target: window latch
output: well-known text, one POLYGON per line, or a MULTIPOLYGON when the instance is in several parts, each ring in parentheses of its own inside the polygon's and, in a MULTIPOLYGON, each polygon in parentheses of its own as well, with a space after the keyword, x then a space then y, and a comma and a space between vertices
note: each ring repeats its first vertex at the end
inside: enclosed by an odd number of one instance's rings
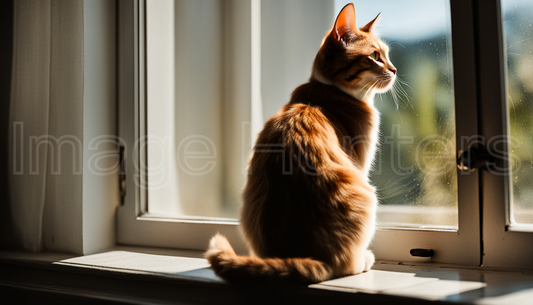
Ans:
POLYGON ((410 250, 410 254, 413 256, 420 257, 432 257, 434 254, 434 250, 432 249, 424 249, 416 248, 410 250))
POLYGON ((477 168, 478 169, 487 169, 489 165, 494 164, 495 161, 493 156, 491 156, 485 147, 481 145, 478 147, 472 147, 465 151, 460 150, 458 153, 457 166, 459 170, 466 171, 473 171, 477 168))
POLYGON ((125 148, 123 145, 119 145, 119 189, 121 201, 121 205, 124 205, 124 203, 126 192, 126 175, 125 148))

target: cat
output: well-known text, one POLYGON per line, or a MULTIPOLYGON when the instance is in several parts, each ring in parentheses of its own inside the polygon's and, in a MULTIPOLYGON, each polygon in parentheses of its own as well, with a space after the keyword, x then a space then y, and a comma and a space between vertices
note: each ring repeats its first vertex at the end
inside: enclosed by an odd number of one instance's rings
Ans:
POLYGON ((331 31, 325 37, 313 63, 312 74, 309 81, 295 89, 288 104, 266 122, 258 137, 249 166, 248 180, 243 193, 243 205, 240 218, 241 231, 251 250, 250 256, 238 256, 225 237, 219 234, 212 238, 205 256, 218 276, 230 282, 313 283, 368 271, 374 263, 374 255, 368 248, 375 230, 376 209, 378 202, 374 187, 370 184, 368 176, 378 143, 379 115, 373 104, 374 94, 388 91, 395 81, 396 69, 389 60, 387 45, 372 33, 379 15, 359 30, 356 25, 354 5, 349 3, 340 12, 331 31))

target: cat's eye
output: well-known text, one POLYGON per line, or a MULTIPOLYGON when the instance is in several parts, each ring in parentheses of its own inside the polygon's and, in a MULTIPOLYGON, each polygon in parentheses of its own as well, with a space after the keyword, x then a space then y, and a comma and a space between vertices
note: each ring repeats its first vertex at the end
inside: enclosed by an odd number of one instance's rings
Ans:
POLYGON ((376 61, 382 61, 381 58, 380 53, 376 51, 371 54, 370 55, 371 58, 376 61))

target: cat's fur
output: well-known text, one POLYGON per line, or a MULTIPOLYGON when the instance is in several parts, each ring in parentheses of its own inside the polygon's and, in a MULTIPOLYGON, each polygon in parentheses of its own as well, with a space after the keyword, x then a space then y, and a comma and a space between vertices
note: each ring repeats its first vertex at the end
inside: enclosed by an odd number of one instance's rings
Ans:
POLYGON ((314 62, 312 75, 309 82, 296 88, 289 103, 268 121, 259 135, 250 164, 247 184, 243 195, 244 203, 241 214, 241 230, 252 251, 252 256, 237 256, 225 237, 218 234, 212 239, 205 255, 217 275, 229 281, 244 282, 255 280, 278 282, 318 282, 337 277, 360 273, 369 270, 374 262, 374 255, 367 249, 374 233, 377 200, 374 188, 367 179, 378 141, 379 115, 373 104, 373 93, 387 91, 394 82, 396 70, 389 60, 387 46, 372 34, 375 19, 361 29, 356 28, 353 4, 348 4, 340 13, 331 32, 326 36, 314 62), (370 55, 378 51, 381 61, 370 55))

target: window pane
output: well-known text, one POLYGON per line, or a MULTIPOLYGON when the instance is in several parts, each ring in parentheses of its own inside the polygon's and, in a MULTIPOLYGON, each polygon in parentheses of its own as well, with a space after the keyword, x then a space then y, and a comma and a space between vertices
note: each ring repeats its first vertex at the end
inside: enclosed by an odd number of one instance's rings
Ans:
MULTIPOLYGON (((249 46, 236 43, 240 36, 234 36, 235 16, 226 12, 237 9, 222 1, 192 1, 148 0, 147 5, 147 132, 150 142, 147 149, 148 213, 168 217, 217 217, 238 218, 240 194, 245 182, 245 167, 253 140, 254 126, 260 126, 289 100, 292 90, 309 78, 313 60, 324 35, 330 28, 336 15, 345 3, 337 1, 261 1, 261 104, 257 112, 249 104, 235 102, 242 94, 238 81, 236 62, 245 62, 249 46)), ((381 196, 379 218, 382 225, 455 228, 457 224, 457 190, 455 160, 455 138, 449 8, 446 0, 422 1, 381 1, 378 9, 375 3, 357 3, 356 14, 360 27, 382 12, 379 29, 383 38, 390 43, 392 60, 398 69, 403 85, 399 83, 395 92, 376 97, 375 102, 381 113, 381 145, 371 177, 381 196)))
MULTIPOLYGON (((371 175, 371 179, 377 187, 381 205, 378 211, 378 222, 384 226, 431 227, 456 228, 458 224, 457 184, 454 105, 452 70, 450 13, 449 0, 429 1, 425 0, 409 1, 381 0, 355 3, 358 26, 362 26, 381 12, 381 19, 377 29, 381 37, 389 43, 391 60, 398 70, 399 79, 393 91, 375 98, 375 104, 381 113, 381 143, 371 175)), ((336 11, 340 10, 348 1, 336 1, 336 11)))
POLYGON ((148 213, 153 216, 188 218, 220 217, 237 219, 241 202, 240 196, 246 179, 245 172, 254 137, 266 121, 288 102, 292 90, 309 79, 312 63, 324 35, 333 23, 333 1, 314 0, 272 1, 261 1, 260 14, 260 35, 254 32, 254 37, 260 40, 260 77, 261 95, 258 105, 252 105, 249 97, 250 59, 249 23, 239 24, 250 16, 249 8, 237 6, 228 1, 210 0, 197 1, 147 0, 147 133, 149 141, 147 151, 148 213))
POLYGON ((147 94, 146 113, 147 123, 147 147, 140 147, 147 150, 146 185, 148 201, 148 214, 155 216, 173 217, 194 216, 227 216, 224 212, 221 169, 223 165, 217 160, 221 153, 222 140, 221 136, 222 122, 222 84, 220 80, 222 65, 222 21, 220 1, 192 1, 150 0, 146 2, 147 94))
POLYGON ((533 153, 533 97, 533 40, 533 17, 533 1, 502 0, 502 13, 505 42, 507 54, 507 90, 508 94, 507 105, 509 120, 509 129, 510 137, 509 146, 511 174, 511 210, 510 217, 511 223, 533 224, 533 153))

